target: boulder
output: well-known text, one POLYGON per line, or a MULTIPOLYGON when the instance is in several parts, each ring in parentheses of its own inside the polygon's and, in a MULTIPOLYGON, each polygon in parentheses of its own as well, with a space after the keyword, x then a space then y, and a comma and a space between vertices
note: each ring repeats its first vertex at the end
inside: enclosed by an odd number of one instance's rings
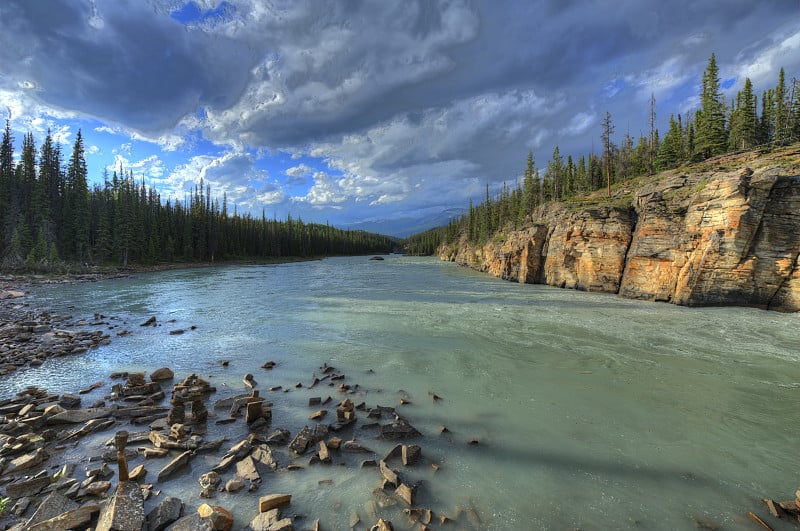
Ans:
POLYGON ((421 457, 421 447, 417 445, 402 445, 402 461, 405 466, 413 465, 417 463, 421 457))
POLYGON ((290 504, 291 500, 291 494, 270 494, 259 497, 259 512, 264 513, 273 509, 281 507, 290 504))
POLYGON ((143 527, 145 522, 144 501, 142 491, 136 483, 128 482, 119 485, 111 499, 102 511, 95 531, 140 531, 143 527))
POLYGON ((395 421, 380 426, 380 437, 384 439, 400 439, 411 438, 421 436, 421 433, 412 426, 406 418, 396 415, 395 421))
POLYGON ((408 506, 413 506, 415 502, 417 487, 415 486, 409 486, 405 484, 400 484, 395 491, 395 495, 405 502, 408 506))
POLYGON ((265 444, 261 444, 252 451, 251 456, 254 460, 268 467, 272 470, 276 470, 278 465, 275 459, 269 446, 265 444))
POLYGON ((192 451, 185 451, 174 459, 158 472, 158 481, 163 481, 165 480, 179 470, 183 468, 188 464, 192 457, 192 451))
POLYGON ((249 529, 253 531, 270 531, 272 525, 278 521, 280 517, 280 510, 276 508, 265 512, 259 512, 249 525, 249 529))
POLYGON ((370 531, 395 531, 390 521, 386 521, 380 518, 375 525, 370 528, 370 531))
POLYGON ((254 461, 249 455, 236 463, 236 475, 242 479, 254 483, 260 483, 261 479, 260 474, 259 474, 254 461))
POLYGON ((219 506, 213 506, 206 504, 202 504, 198 509, 198 513, 200 517, 209 521, 215 531, 230 531, 233 525, 234 521, 233 517, 229 511, 219 506))
POLYGON ((214 531, 214 527, 210 520, 202 518, 197 512, 194 513, 181 518, 165 529, 165 531, 214 531))
POLYGON ((225 486, 225 491, 229 493, 236 493, 240 491, 244 488, 244 484, 242 480, 237 478, 235 478, 228 481, 225 486))
POLYGON ((66 512, 79 508, 78 504, 57 491, 52 493, 44 499, 31 517, 26 523, 26 528, 39 523, 56 517, 66 512))
POLYGON ((156 382, 174 379, 174 372, 170 369, 166 367, 162 367, 152 372, 150 376, 151 381, 156 382))
POLYGON ((178 498, 168 496, 164 499, 147 514, 146 520, 149 531, 162 531, 168 526, 179 519, 182 515, 184 506, 182 501, 178 498))
POLYGON ((100 510, 100 505, 86 505, 76 509, 70 510, 50 519, 46 520, 25 528, 28 531, 60 531, 68 529, 84 528, 92 519, 94 514, 100 510))

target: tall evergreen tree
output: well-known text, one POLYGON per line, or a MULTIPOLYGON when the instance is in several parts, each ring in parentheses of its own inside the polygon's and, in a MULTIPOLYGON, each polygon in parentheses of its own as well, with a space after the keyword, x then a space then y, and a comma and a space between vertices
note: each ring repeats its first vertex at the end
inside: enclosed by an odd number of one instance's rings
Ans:
POLYGON ((716 61, 715 54, 712 53, 702 79, 701 108, 696 119, 696 150, 702 158, 708 158, 725 152, 727 146, 725 122, 725 105, 720 89, 719 71, 716 61))
POLYGON ((789 136, 789 128, 790 108, 787 101, 788 94, 785 79, 784 69, 782 67, 779 72, 779 79, 774 91, 775 108, 774 123, 774 140, 779 143, 783 143, 789 136))
POLYGON ((68 165, 66 189, 67 199, 65 203, 67 209, 64 216, 67 232, 65 244, 66 254, 70 259, 83 262, 89 259, 89 231, 90 213, 89 192, 87 178, 87 169, 85 159, 85 152, 80 128, 73 146, 73 151, 68 165))
POLYGON ((734 150, 745 149, 749 149, 757 144, 757 131, 758 125, 755 96, 752 89, 752 84, 750 79, 746 77, 743 89, 736 95, 736 106, 730 117, 729 149, 734 150))
POLYGON ((614 127, 611 120, 610 112, 606 111, 602 124, 603 129, 601 136, 604 151, 603 158, 607 184, 607 194, 610 198, 611 192, 611 186, 613 161, 612 157, 614 148, 612 140, 612 136, 614 131, 614 127))

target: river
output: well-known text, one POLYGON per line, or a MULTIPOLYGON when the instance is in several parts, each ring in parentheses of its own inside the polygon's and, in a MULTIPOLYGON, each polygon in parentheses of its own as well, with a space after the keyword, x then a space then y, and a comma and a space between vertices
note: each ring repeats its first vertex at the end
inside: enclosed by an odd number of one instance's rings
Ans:
MULTIPOLYGON (((94 312, 111 316, 113 343, 79 356, 49 360, 43 366, 0 378, 0 397, 32 384, 55 392, 74 392, 100 379, 108 385, 83 399, 88 404, 108 393, 110 372, 171 367, 180 379, 193 371, 218 387, 214 400, 245 392, 242 376, 251 372, 274 407, 272 426, 296 431, 309 421, 308 397, 332 395, 336 402, 344 397, 332 387, 306 388, 323 364, 333 365, 360 387, 353 400, 398 407, 421 432, 424 464, 400 471, 421 484, 418 503, 454 517, 461 510, 460 523, 483 529, 692 529, 700 525, 719 525, 727 529, 753 529, 747 511, 767 514, 760 498, 790 499, 800 484, 796 471, 800 381, 800 314, 782 314, 747 308, 688 308, 540 286, 504 282, 436 259, 390 256, 380 262, 361 257, 264 266, 230 266, 151 273, 87 284, 37 287, 31 304, 91 320, 94 312), (154 315, 162 325, 151 329, 137 325, 154 315), (268 359, 278 363, 272 372, 259 368, 268 359), (290 392, 266 392, 271 385, 281 385, 290 392), (168 334, 177 327, 188 330, 183 335, 168 334), (123 328, 133 333, 116 337, 123 328)), ((304 470, 266 474, 258 494, 285 491, 293 494, 292 511, 319 519, 325 529, 346 529, 354 512, 371 525, 369 504, 380 473, 352 466, 309 466, 307 455, 296 460, 304 470)), ((196 478, 216 462, 211 458, 196 458, 191 473, 158 486, 166 493, 183 497, 190 509, 202 503, 196 478)), ((254 516, 256 501, 250 494, 219 494, 216 503, 231 509, 242 526, 254 516)), ((374 439, 375 431, 358 428, 351 434, 381 455, 392 445, 374 439)), ((244 428, 225 427, 234 444, 245 436, 244 428)), ((66 453, 76 455, 99 444, 97 437, 66 453)), ((399 507, 380 512, 400 524, 399 507)), ((147 462, 153 476, 161 465, 147 462)), ((283 468, 290 458, 280 453, 283 468)))

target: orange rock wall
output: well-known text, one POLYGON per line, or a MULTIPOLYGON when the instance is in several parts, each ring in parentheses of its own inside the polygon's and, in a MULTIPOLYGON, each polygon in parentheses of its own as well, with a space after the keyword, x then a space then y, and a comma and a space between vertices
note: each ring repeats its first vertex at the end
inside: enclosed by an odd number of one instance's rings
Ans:
POLYGON ((624 297, 670 302, 682 305, 740 305, 785 311, 800 311, 800 177, 774 164, 754 170, 708 171, 692 175, 674 175, 634 190, 632 207, 593 206, 575 209, 555 202, 535 211, 529 227, 505 235, 481 246, 474 246, 463 240, 457 245, 440 248, 440 257, 509 280, 591 291, 618 293, 624 297))

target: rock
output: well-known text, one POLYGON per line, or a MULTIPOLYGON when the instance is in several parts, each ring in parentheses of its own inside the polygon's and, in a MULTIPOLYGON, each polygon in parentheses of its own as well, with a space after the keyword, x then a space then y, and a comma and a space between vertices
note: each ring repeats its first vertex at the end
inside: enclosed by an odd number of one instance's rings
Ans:
POLYGON ((81 491, 87 495, 98 496, 102 495, 110 489, 111 485, 110 481, 93 481, 81 491))
POLYGON ((221 481, 221 479, 218 473, 214 471, 211 471, 202 475, 201 475, 198 481, 202 489, 210 489, 215 490, 221 481))
POLYGON ((202 504, 198 509, 198 513, 202 519, 206 519, 210 521, 214 530, 219 531, 230 531, 233 525, 234 521, 233 517, 229 511, 219 506, 211 506, 207 504, 202 504))
POLYGON ((272 361, 266 361, 261 367, 265 369, 271 370, 272 369, 276 366, 276 362, 272 361))
POLYGON ((108 504, 103 508, 95 531, 140 531, 145 523, 144 501, 142 491, 136 483, 127 482, 119 485, 108 504))
POLYGON ((210 520, 202 518, 197 512, 184 516, 165 529, 165 531, 214 531, 214 527, 210 520))
POLYGON ((292 440, 289 445, 290 450, 299 455, 303 455, 314 442, 312 430, 306 425, 292 440))
POLYGON ((151 373, 150 377, 151 381, 156 382, 174 379, 174 373, 170 368, 164 367, 156 370, 151 373))
POLYGON ((415 500, 417 488, 416 486, 410 487, 405 484, 400 484, 395 490, 395 495, 404 501, 407 505, 412 506, 415 504, 415 500))
POLYGON ((380 518, 375 525, 370 528, 370 531, 395 531, 390 521, 386 521, 380 518))
POLYGON ((184 505, 180 499, 169 496, 165 498, 148 513, 146 518, 147 528, 150 531, 162 531, 168 526, 179 519, 183 513, 184 505))
POLYGON ((388 483, 390 483, 393 487, 397 487, 400 483, 400 481, 395 471, 394 471, 387 465, 385 461, 381 460, 379 463, 379 468, 382 475, 388 483))
POLYGON ((31 517, 25 524, 29 527, 58 516, 69 511, 77 509, 79 505, 62 494, 58 492, 53 492, 44 499, 31 517))
POLYGON ((251 457, 247 456, 236 463, 236 475, 245 481, 249 481, 252 483, 261 483, 261 478, 257 470, 255 463, 251 457))
POLYGON ((350 453, 375 453, 370 449, 363 446, 355 440, 349 440, 342 443, 341 448, 342 451, 350 453))
POLYGON ((276 508, 265 512, 259 512, 251 522, 248 528, 254 531, 270 531, 272 526, 280 519, 280 510, 276 508))
POLYGON ((385 439, 400 439, 411 438, 421 436, 421 433, 410 424, 407 419, 396 414, 393 422, 380 426, 380 436, 385 439))
POLYGON ((20 456, 14 459, 5 467, 0 475, 1 476, 26 470, 40 465, 46 459, 49 457, 45 450, 38 448, 34 452, 20 456))
POLYGON ((290 504, 291 500, 291 494, 270 494, 259 497, 259 512, 264 513, 273 509, 281 507, 290 504))
MULTIPOLYGON (((113 411, 112 408, 105 407, 103 408, 93 408, 63 411, 57 412, 47 419, 47 424, 75 424, 88 422, 89 420, 110 417, 113 411)), ((47 409, 44 413, 47 414, 47 409)))
POLYGON ((402 445, 402 461, 405 466, 413 465, 417 463, 421 457, 421 447, 417 445, 402 445))
POLYGON ((143 327, 148 326, 156 326, 157 324, 157 320, 155 316, 152 316, 144 322, 139 325, 143 327))
POLYGON ((215 466, 212 470, 219 472, 221 472, 225 470, 248 454, 249 454, 252 448, 252 436, 238 443, 228 450, 221 460, 219 464, 215 466))
POLYGON ((278 465, 275 459, 269 446, 265 444, 262 444, 253 449, 251 456, 254 460, 268 467, 272 470, 276 470, 278 465))
POLYGON ((48 476, 41 476, 12 483, 6 486, 6 496, 14 500, 26 497, 34 496, 40 492, 51 483, 51 478, 48 476))
POLYGON ((318 445, 319 445, 318 455, 321 462, 327 464, 331 464, 331 459, 326 443, 323 441, 319 441, 318 445))
POLYGON ((317 410, 309 416, 309 419, 318 421, 321 420, 327 415, 328 411, 326 410, 317 410))
POLYGON ((38 523, 25 528, 28 531, 61 531, 67 529, 71 529, 82 528, 92 520, 94 514, 100 510, 99 505, 86 505, 76 509, 70 510, 50 519, 38 523))
POLYGON ((287 518, 283 518, 270 526, 268 531, 291 531, 294 529, 293 524, 291 519, 287 518))
POLYGON ((188 464, 192 457, 192 451, 185 451, 174 459, 158 472, 158 481, 163 481, 165 480, 188 464))
POLYGON ((235 478, 228 481, 225 486, 225 491, 229 493, 236 493, 240 491, 244 488, 244 484, 242 480, 237 478, 235 478))
POLYGON ((73 409, 79 407, 81 402, 81 398, 73 395, 68 394, 64 394, 59 401, 58 404, 66 409, 73 409))

